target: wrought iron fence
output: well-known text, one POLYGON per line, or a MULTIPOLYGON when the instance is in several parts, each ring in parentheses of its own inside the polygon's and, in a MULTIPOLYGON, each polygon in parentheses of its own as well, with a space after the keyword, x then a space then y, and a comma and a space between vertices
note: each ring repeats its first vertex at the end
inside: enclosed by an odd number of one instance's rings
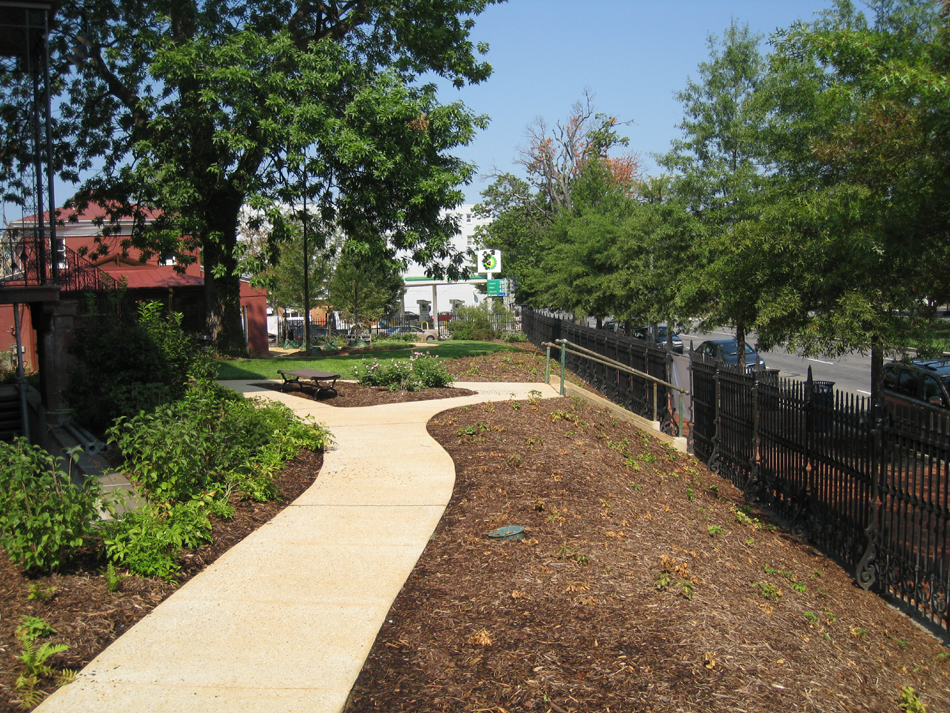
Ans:
MULTIPOLYGON (((773 371, 745 371, 690 356, 692 407, 690 442, 695 456, 786 520, 793 531, 850 568, 859 585, 895 599, 933 627, 950 634, 950 413, 890 405, 875 410, 864 397, 834 391, 831 382, 785 380, 773 371)), ((616 336, 525 308, 522 329, 534 345, 565 339, 662 379, 671 357, 663 350, 631 338, 616 336)), ((574 357, 567 366, 607 397, 644 416, 652 409, 649 390, 606 367, 574 357)), ((665 393, 657 399, 670 403, 665 393)))
POLYGON ((694 412, 692 438, 695 455, 747 493, 789 520, 793 531, 849 567, 861 586, 893 597, 919 613, 924 620, 948 633, 950 629, 950 414, 890 405, 875 410, 865 398, 834 391, 829 382, 781 380, 774 372, 741 373, 728 365, 706 363, 694 354, 691 365, 694 412))
POLYGON ((85 292, 101 292, 116 288, 116 281, 104 271, 60 242, 57 254, 51 254, 49 241, 42 231, 29 231, 9 228, 5 231, 2 248, 3 255, 0 285, 16 286, 59 285, 64 296, 85 292))
MULTIPOLYGON (((565 339, 576 345, 666 382, 670 381, 671 357, 665 349, 638 339, 580 325, 524 307, 522 313, 522 330, 530 341, 538 346, 546 342, 553 343, 560 339, 565 339)), ((658 414, 662 431, 669 433, 676 433, 676 397, 668 387, 660 384, 655 390, 653 381, 626 373, 614 367, 588 359, 581 355, 568 353, 566 364, 567 368, 596 389, 608 399, 638 415, 652 420, 654 412, 658 414)))

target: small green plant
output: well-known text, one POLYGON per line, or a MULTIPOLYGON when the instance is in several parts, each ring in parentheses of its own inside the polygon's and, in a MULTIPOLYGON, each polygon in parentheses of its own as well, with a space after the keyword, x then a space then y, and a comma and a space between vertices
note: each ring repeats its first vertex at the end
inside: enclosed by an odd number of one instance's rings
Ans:
POLYGON ((109 562, 104 572, 104 577, 106 585, 108 591, 114 593, 120 590, 121 582, 124 577, 118 574, 113 563, 109 562))
POLYGON ((694 492, 692 488, 687 486, 686 491, 687 498, 689 502, 693 502, 694 498, 694 492))
POLYGON ((761 596, 764 598, 775 601, 781 598, 783 593, 781 589, 771 583, 765 582, 756 582, 751 586, 758 589, 761 596))
POLYGON ((511 454, 506 457, 506 463, 511 466, 516 467, 520 466, 522 461, 520 454, 511 454))
POLYGON ((720 497, 719 489, 717 484, 711 484, 708 489, 711 494, 716 498, 719 499, 720 497))
POLYGON ((900 699, 898 705, 899 709, 905 713, 927 713, 929 707, 921 701, 917 695, 913 687, 907 686, 901 689, 900 699))
POLYGON ((55 586, 46 586, 41 583, 36 582, 30 584, 29 587, 27 599, 40 602, 45 603, 51 600, 58 588, 55 586))
POLYGON ((724 529, 719 525, 711 525, 707 527, 709 534, 712 537, 720 536, 724 534, 724 529))
POLYGON ((14 686, 24 705, 35 706, 45 695, 36 689, 40 679, 52 677, 57 673, 47 662, 49 658, 68 649, 68 645, 45 642, 37 647, 36 640, 56 632, 41 620, 35 620, 18 628, 16 633, 21 645, 21 651, 18 658, 24 669, 15 681, 14 686), (41 627, 38 622, 43 622, 41 627))
POLYGON ((486 424, 480 421, 479 421, 472 425, 458 429, 457 434, 458 436, 475 435, 489 431, 490 427, 486 424))
POLYGON ((668 589, 678 589, 681 595, 687 600, 691 600, 693 595, 694 582, 689 570, 687 562, 678 562, 668 555, 662 555, 660 559, 661 569, 656 578, 655 584, 657 591, 664 591, 668 589))
POLYGON ((797 592, 802 593, 806 593, 806 586, 802 583, 797 581, 792 583, 792 588, 797 592))
POLYGON ((516 401, 511 401, 510 403, 512 410, 516 411, 520 410, 521 406, 520 402, 516 401))
POLYGON ((543 393, 539 390, 533 389, 529 391, 529 403, 535 407, 542 397, 543 393))
POLYGON ((806 611, 803 615, 805 619, 809 622, 809 624, 813 626, 818 624, 819 618, 814 612, 810 611, 806 611))
POLYGON ((32 640, 39 638, 44 638, 55 634, 56 630, 43 619, 39 617, 28 615, 22 616, 22 624, 18 627, 16 631, 18 638, 26 637, 32 640))
POLYGON ((391 392, 402 391, 417 391, 429 388, 441 388, 451 386, 454 380, 437 356, 421 352, 414 351, 408 360, 392 360, 385 365, 375 358, 370 362, 362 361, 359 366, 354 367, 353 374, 359 383, 366 386, 379 386, 388 388, 391 392))
POLYGON ((743 510, 739 509, 734 509, 734 516, 736 523, 746 526, 751 526, 754 524, 752 519, 743 510))

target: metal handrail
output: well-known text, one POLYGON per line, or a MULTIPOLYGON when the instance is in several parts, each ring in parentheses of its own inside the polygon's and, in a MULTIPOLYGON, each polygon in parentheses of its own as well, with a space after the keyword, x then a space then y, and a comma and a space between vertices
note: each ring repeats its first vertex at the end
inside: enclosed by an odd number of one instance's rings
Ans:
MULTIPOLYGON (((682 400, 684 395, 688 395, 689 391, 663 380, 596 353, 588 349, 572 343, 565 339, 557 339, 555 343, 543 342, 542 346, 547 347, 545 374, 545 382, 549 381, 550 373, 551 348, 559 348, 561 352, 560 395, 565 396, 566 353, 571 353, 636 376, 649 380, 653 386, 653 421, 658 422, 657 388, 660 384, 679 392, 679 413, 682 414, 682 400)), ((677 433, 681 434, 681 426, 677 423, 677 433)))

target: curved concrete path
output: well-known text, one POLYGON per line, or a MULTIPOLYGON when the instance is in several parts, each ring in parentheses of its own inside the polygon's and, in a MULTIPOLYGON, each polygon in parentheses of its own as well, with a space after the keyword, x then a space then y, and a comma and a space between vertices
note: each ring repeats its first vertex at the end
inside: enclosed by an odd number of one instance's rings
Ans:
POLYGON ((235 713, 266 711, 328 713, 341 711, 392 603, 414 567, 450 500, 456 476, 452 459, 426 432, 426 422, 443 410, 492 400, 527 399, 534 389, 546 398, 558 396, 556 390, 543 383, 459 383, 455 385, 480 392, 474 396, 360 408, 339 408, 251 386, 249 382, 221 382, 241 392, 286 403, 300 416, 311 416, 328 426, 336 443, 326 454, 320 477, 300 498, 172 595, 91 662, 72 684, 58 690, 37 709, 42 712, 235 713))

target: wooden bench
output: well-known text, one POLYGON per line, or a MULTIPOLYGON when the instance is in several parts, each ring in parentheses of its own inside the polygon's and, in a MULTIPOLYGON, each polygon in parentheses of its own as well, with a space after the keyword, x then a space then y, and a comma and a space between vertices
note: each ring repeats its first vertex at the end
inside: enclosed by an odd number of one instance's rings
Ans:
POLYGON ((337 394, 335 387, 336 380, 340 378, 340 375, 332 373, 308 369, 302 369, 298 370, 278 370, 278 374, 283 378, 282 391, 291 385, 297 385, 302 391, 304 384, 301 380, 309 381, 314 388, 317 394, 325 391, 337 394), (328 384, 321 382, 331 382, 328 384))

